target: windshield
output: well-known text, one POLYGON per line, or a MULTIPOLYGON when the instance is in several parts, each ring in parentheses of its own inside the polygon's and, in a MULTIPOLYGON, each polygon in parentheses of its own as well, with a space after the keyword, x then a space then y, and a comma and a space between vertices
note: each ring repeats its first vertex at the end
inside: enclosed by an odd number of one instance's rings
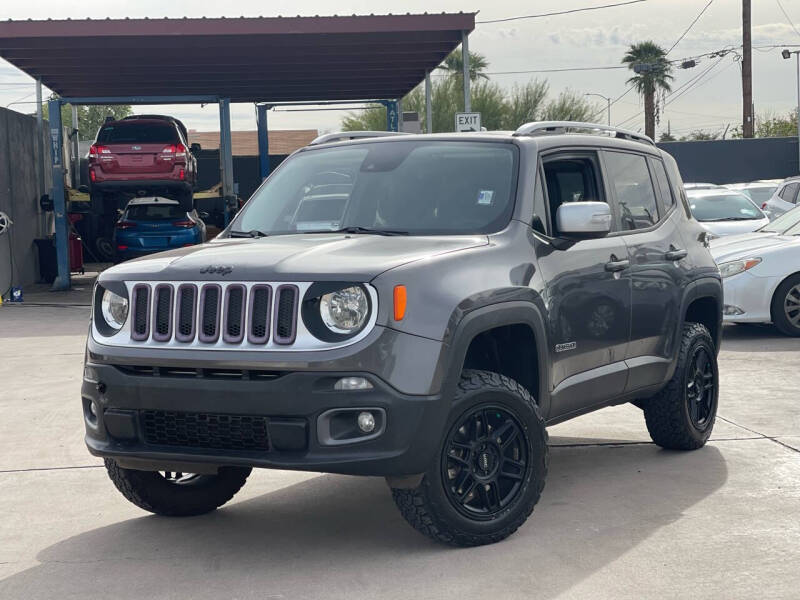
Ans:
POLYGON ((753 187, 745 188, 739 191, 747 196, 759 205, 765 202, 771 198, 778 186, 763 186, 761 187, 753 187))
POLYGON ((759 229, 759 231, 783 234, 792 235, 800 233, 800 207, 796 207, 782 215, 763 227, 759 229))
POLYGON ((496 232, 506 226, 511 217, 516 181, 517 150, 514 145, 501 143, 421 141, 391 141, 366 143, 301 152, 285 162, 255 193, 231 225, 231 230, 237 232, 258 232, 269 235, 356 229, 401 232, 413 235, 483 233, 496 232))
POLYGON ((697 220, 702 222, 728 220, 751 220, 764 218, 763 214, 753 203, 749 198, 741 194, 704 195, 690 195, 689 200, 692 213, 697 220))

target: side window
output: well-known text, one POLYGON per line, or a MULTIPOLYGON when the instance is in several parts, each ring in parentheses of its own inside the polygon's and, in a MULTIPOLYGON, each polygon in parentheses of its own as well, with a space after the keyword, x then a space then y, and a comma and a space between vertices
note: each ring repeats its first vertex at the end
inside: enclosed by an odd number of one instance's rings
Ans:
POLYGON ((607 151, 604 155, 609 181, 615 192, 618 205, 621 230, 634 230, 647 228, 656 224, 659 219, 655 193, 646 158, 641 155, 623 152, 607 151))
POLYGON ((540 234, 547 235, 547 225, 548 220, 547 215, 546 199, 543 186, 542 177, 542 171, 538 169, 537 173, 534 194, 534 212, 531 227, 540 234))
POLYGON ((662 161, 655 159, 651 159, 650 162, 660 193, 663 206, 667 212, 675 203, 675 198, 673 197, 664 165, 662 161))
POLYGON ((556 220, 557 209, 561 204, 570 202, 605 201, 599 189, 599 170, 593 156, 571 156, 560 158, 552 158, 545 161, 543 166, 549 204, 549 213, 551 217, 551 227, 554 237, 558 235, 556 220))
POLYGON ((780 193, 780 197, 787 202, 795 203, 798 190, 800 188, 800 184, 796 183, 791 183, 786 185, 780 193))

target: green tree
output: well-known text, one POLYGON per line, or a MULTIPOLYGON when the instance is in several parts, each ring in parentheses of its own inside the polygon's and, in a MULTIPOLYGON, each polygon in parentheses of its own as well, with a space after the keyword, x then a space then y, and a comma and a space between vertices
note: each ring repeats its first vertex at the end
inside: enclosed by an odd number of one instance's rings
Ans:
POLYGON ((675 136, 668 132, 663 132, 659 138, 659 142, 673 142, 678 140, 675 136))
POLYGON ((598 114, 603 114, 594 103, 587 100, 585 95, 570 89, 566 89, 559 94, 557 98, 549 102, 544 109, 541 119, 551 121, 567 121, 594 122, 598 114))
MULTIPOLYGON (((460 83, 463 79, 463 56, 460 46, 448 55, 443 62, 437 69, 447 72, 448 78, 454 79, 460 83)), ((485 72, 488 67, 488 62, 482 54, 469 51, 470 58, 469 71, 470 81, 474 82, 480 79, 489 79, 485 72)))
POLYGON ((722 135, 722 131, 707 131, 698 129, 691 132, 685 136, 681 137, 681 141, 708 141, 720 139, 722 135))
POLYGON ((522 86, 514 85, 507 101, 507 109, 503 125, 503 129, 515 130, 522 124, 540 119, 543 110, 549 89, 549 83, 536 79, 522 86))
POLYGON ((628 51, 621 61, 637 74, 628 80, 627 84, 632 84, 643 99, 645 116, 645 134, 654 139, 655 135, 655 126, 659 119, 660 105, 664 98, 665 94, 671 90, 670 82, 673 80, 671 63, 667 60, 665 50, 652 41, 646 41, 631 45, 628 51))
MULTIPOLYGON (((108 115, 115 119, 119 119, 132 114, 132 109, 130 105, 82 105, 78 107, 78 126, 80 139, 85 140, 94 140, 98 130, 105 120, 108 115)), ((62 124, 69 129, 73 130, 71 105, 66 104, 61 106, 61 112, 62 124)), ((43 109, 44 118, 49 120, 49 107, 46 102, 43 109)))

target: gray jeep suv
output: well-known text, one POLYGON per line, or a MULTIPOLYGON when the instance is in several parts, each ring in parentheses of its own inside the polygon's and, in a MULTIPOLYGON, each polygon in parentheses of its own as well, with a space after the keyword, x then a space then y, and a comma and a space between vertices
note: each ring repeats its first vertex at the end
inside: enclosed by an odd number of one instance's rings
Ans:
POLYGON ((439 541, 461 546, 497 542, 514 532, 530 515, 544 486, 548 463, 547 426, 611 405, 632 402, 642 409, 652 440, 665 448, 689 450, 702 447, 711 433, 717 409, 722 290, 719 273, 707 249, 704 229, 690 216, 676 162, 641 135, 595 125, 553 122, 528 124, 513 133, 365 137, 348 141, 320 141, 293 154, 266 180, 223 233, 212 242, 121 264, 102 273, 96 286, 82 390, 88 449, 103 458, 111 479, 126 498, 143 509, 163 515, 195 515, 213 510, 233 498, 254 466, 386 477, 399 510, 415 528, 439 541))

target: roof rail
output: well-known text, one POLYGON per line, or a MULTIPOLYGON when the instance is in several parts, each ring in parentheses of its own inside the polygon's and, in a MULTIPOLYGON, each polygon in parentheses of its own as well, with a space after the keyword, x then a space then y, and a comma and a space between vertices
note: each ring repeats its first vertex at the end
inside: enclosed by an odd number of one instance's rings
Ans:
POLYGON ((404 132, 382 131, 344 131, 325 134, 314 139, 309 145, 316 145, 333 142, 369 138, 387 137, 391 136, 406 135, 410 135, 404 132))
POLYGON ((581 130, 589 132, 612 133, 612 137, 640 142, 655 146, 654 141, 648 136, 631 131, 610 126, 592 123, 565 121, 544 121, 522 124, 514 133, 515 136, 531 136, 553 134, 562 134, 569 133, 570 130, 581 130))

